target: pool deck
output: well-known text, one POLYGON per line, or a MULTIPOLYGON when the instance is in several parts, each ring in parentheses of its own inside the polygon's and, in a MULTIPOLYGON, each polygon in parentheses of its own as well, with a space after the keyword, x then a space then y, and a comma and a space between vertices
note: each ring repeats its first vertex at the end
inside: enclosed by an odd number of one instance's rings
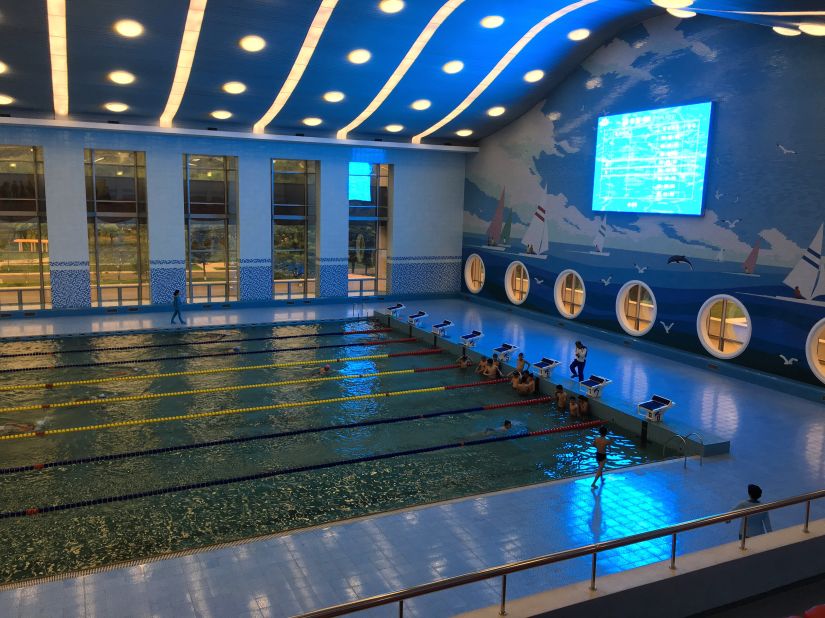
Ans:
MULTIPOLYGON (((433 320, 454 320, 452 339, 475 328, 486 333, 477 350, 485 354, 506 339, 530 357, 572 358, 575 338, 582 338, 589 347, 587 372, 609 376, 613 381, 604 394, 629 409, 655 392, 672 397, 679 405, 668 413, 686 425, 731 440, 731 454, 698 461, 690 458, 686 470, 678 460, 613 471, 600 489, 591 490, 589 478, 573 479, 354 520, 167 559, 0 591, 0 616, 215 616, 285 616, 536 555, 616 537, 727 510, 745 497, 746 483, 761 484, 766 502, 825 487, 825 406, 816 401, 698 368, 501 309, 458 300, 425 300, 406 304, 427 311, 433 320)), ((169 327, 165 313, 115 315, 13 320, 0 322, 0 337, 53 335, 169 327)), ((367 316, 390 303, 373 303, 193 312, 186 314, 192 327, 367 316)), ((405 616, 444 616, 495 604, 500 593, 496 583, 490 581, 405 602, 405 616)), ((521 573, 508 578, 508 597, 512 598, 588 578, 589 559, 521 573)), ((649 564, 669 556, 668 538, 611 552, 600 557, 599 572, 606 573, 649 564)), ((736 538, 738 525, 720 526, 682 535, 678 552, 694 551, 736 538)), ((799 506, 770 514, 775 528, 800 524, 804 511, 799 506)), ((557 368, 554 380, 571 388, 564 366, 557 368)), ((396 608, 378 608, 365 615, 397 616, 396 608)), ((813 516, 825 518, 825 505, 814 505, 813 516)))

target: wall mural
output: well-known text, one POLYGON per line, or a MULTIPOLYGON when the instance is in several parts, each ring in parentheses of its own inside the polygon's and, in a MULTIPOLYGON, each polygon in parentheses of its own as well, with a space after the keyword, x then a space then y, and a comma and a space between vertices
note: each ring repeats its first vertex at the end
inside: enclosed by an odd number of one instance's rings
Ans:
POLYGON ((767 28, 701 16, 683 21, 664 15, 644 22, 601 47, 529 113, 482 142, 480 152, 468 160, 464 218, 464 258, 477 252, 486 264, 486 281, 481 294, 505 301, 504 274, 511 261, 521 260, 530 272, 530 291, 524 306, 555 316, 554 285, 558 274, 569 267, 582 275, 586 288, 586 304, 578 320, 622 333, 616 317, 616 297, 623 283, 642 280, 654 291, 658 309, 655 326, 644 338, 707 355, 696 335, 697 313, 712 295, 727 293, 746 305, 753 329, 749 346, 734 362, 822 386, 806 363, 805 342, 812 326, 825 316, 825 266, 822 259, 825 216, 825 90, 811 86, 815 76, 825 75, 825 41, 811 37, 782 38, 767 28), (596 124, 599 116, 707 101, 715 102, 705 190, 705 214, 701 217, 625 214, 595 215, 591 210, 596 124))

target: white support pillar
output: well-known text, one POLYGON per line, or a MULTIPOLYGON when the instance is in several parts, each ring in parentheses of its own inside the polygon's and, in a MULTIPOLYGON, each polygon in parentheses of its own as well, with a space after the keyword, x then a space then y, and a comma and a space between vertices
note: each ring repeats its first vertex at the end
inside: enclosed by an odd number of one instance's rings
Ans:
POLYGON ((186 257, 185 214, 183 187, 183 154, 173 149, 156 148, 146 152, 148 239, 150 263, 150 279, 152 304, 171 304, 174 290, 180 290, 181 296, 186 297, 186 284, 185 261, 186 257))
POLYGON ((239 158, 239 211, 238 215, 239 243, 239 301, 272 301, 272 244, 271 159, 257 152, 239 158))
POLYGON ((318 249, 317 256, 318 296, 322 298, 338 298, 347 296, 349 207, 348 198, 348 177, 349 149, 337 149, 321 161, 320 174, 320 186, 319 215, 317 221, 318 249))

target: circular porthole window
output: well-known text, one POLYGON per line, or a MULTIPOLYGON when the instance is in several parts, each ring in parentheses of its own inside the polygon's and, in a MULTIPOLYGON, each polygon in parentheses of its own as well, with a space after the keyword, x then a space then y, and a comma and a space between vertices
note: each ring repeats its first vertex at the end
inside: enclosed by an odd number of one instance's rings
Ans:
POLYGON ((575 318, 582 312, 586 298, 586 290, 582 278, 576 271, 568 269, 561 272, 556 280, 554 290, 554 298, 556 306, 560 314, 569 319, 575 318))
POLYGON ((718 295, 710 298, 702 306, 697 317, 697 331, 700 341, 705 349, 712 355, 721 359, 731 359, 741 354, 746 348, 751 338, 752 326, 749 314, 741 302, 729 295, 718 295))
POLYGON ((657 307, 655 297, 651 289, 642 281, 632 280, 623 285, 616 298, 616 314, 620 325, 625 332, 633 336, 642 336, 649 332, 655 324, 657 313, 657 307))
POLYGON ((808 336, 806 343, 806 351, 807 361, 811 370, 819 380, 825 383, 825 319, 822 319, 813 327, 808 336))
POLYGON ((508 267, 505 274, 505 289, 507 296, 511 303, 518 305, 522 304, 526 299, 529 292, 530 283, 529 274, 523 263, 519 262, 513 262, 508 267))
POLYGON ((471 254, 465 262, 464 274, 464 278, 466 286, 471 293, 476 294, 480 292, 483 287, 485 280, 485 267, 482 258, 477 254, 471 254))

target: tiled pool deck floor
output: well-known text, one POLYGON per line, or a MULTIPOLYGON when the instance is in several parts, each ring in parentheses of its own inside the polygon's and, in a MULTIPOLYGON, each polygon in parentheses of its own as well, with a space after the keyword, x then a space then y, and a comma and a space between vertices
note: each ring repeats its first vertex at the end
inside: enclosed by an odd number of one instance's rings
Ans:
MULTIPOLYGON (((0 616, 216 616, 289 616, 309 610, 473 570, 724 511, 742 499, 747 482, 761 484, 767 501, 825 487, 825 405, 740 380, 709 372, 589 336, 588 371, 607 375, 615 381, 604 394, 607 401, 627 409, 654 391, 669 395, 679 404, 670 413, 702 432, 713 433, 731 441, 731 455, 706 459, 702 467, 692 458, 686 471, 678 460, 612 472, 601 490, 591 491, 589 478, 574 479, 342 523, 137 566, 0 591, 0 616)), ((475 327, 486 333, 478 349, 484 353, 504 339, 519 346, 529 359, 544 355, 562 359, 571 357, 576 334, 523 316, 458 300, 433 300, 414 303, 435 319, 448 318, 456 322, 454 337, 475 327)), ((215 325, 224 319, 228 324, 360 316, 387 303, 317 306, 304 309, 244 309, 222 313, 189 314, 190 325, 215 325)), ((499 588, 491 581, 406 602, 405 616, 444 616, 497 603, 499 588)), ((512 598, 588 578, 589 560, 524 572, 508 578, 508 596, 512 598)), ((52 319, 49 328, 53 334, 167 326, 165 314, 52 319)), ((601 556, 598 571, 605 574, 667 558, 670 542, 665 538, 601 556)), ((736 538, 738 526, 720 526, 681 535, 679 553, 701 549, 736 538)), ((38 322, 6 320, 0 326, 0 337, 40 334, 38 322)), ((774 528, 799 524, 804 513, 801 506, 772 514, 774 528)), ((395 606, 368 611, 371 616, 397 616, 395 606)), ((814 505, 814 517, 825 517, 825 505, 814 505)), ((558 371, 556 380, 568 384, 565 372, 558 371)))

